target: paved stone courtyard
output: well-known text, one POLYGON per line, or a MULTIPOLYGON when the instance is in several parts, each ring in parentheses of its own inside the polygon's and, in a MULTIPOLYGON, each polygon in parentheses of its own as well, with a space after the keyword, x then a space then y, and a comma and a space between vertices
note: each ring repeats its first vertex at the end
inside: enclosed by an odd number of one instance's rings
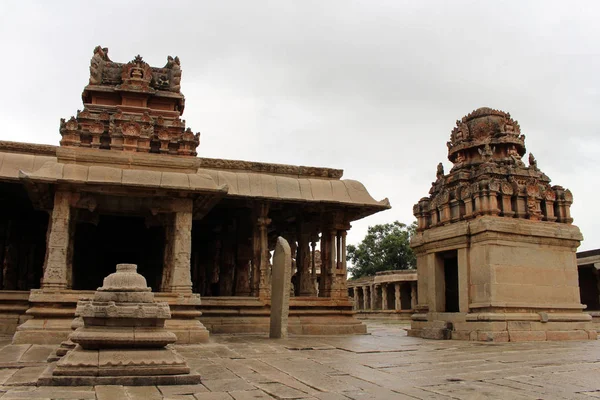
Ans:
POLYGON ((220 335, 212 337, 210 345, 177 346, 178 351, 187 358, 191 367, 203 376, 202 385, 143 387, 103 386, 89 387, 35 387, 35 382, 47 365, 44 361, 54 346, 10 345, 10 337, 4 337, 0 343, 0 399, 144 399, 235 400, 258 399, 479 399, 600 399, 600 341, 517 343, 498 344, 451 341, 433 341, 407 337, 402 325, 369 320, 368 325, 370 335, 341 337, 293 338, 285 340, 270 340, 265 337, 220 335))

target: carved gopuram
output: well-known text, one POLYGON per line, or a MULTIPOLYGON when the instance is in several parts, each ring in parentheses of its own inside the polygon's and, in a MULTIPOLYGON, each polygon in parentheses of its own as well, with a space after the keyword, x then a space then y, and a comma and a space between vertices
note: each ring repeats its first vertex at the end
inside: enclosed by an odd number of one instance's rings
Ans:
POLYGON ((0 330, 14 334, 14 343, 60 343, 69 336, 78 299, 90 297, 117 263, 138 264, 138 272, 145 277, 157 300, 169 303, 172 318, 166 321, 166 328, 177 336, 177 343, 197 343, 207 340, 208 332, 269 332, 271 257, 278 236, 285 237, 293 251, 291 278, 294 293, 290 300, 289 329, 290 334, 320 334, 365 333, 366 327, 355 318, 346 288, 346 234, 351 222, 389 208, 388 200, 375 201, 360 182, 342 179, 342 170, 196 157, 200 136, 187 129, 183 120, 184 97, 180 90, 181 70, 179 58, 169 57, 164 68, 150 67, 139 55, 128 63, 112 62, 107 49, 97 46, 91 61, 89 84, 83 90, 83 107, 76 115, 60 123, 60 147, 0 141, 0 330))
POLYGON ((530 152, 528 166, 521 159, 526 153, 524 139, 517 122, 507 113, 487 108, 480 108, 458 121, 448 144, 448 158, 454 165, 447 175, 440 164, 429 197, 422 198, 413 208, 418 222, 418 230, 411 244, 417 256, 418 284, 418 302, 409 334, 425 338, 491 341, 507 341, 595 339, 597 335, 580 300, 576 255, 582 236, 569 214, 573 198, 570 191, 560 186, 551 186, 549 178, 539 168, 534 157, 530 152))

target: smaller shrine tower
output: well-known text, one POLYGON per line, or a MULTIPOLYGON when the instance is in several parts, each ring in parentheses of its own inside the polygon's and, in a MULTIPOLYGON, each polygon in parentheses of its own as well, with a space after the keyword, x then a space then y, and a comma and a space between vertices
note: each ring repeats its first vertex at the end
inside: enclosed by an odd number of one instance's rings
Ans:
POLYGON ((570 191, 560 186, 551 186, 549 178, 538 167, 533 154, 529 153, 529 166, 521 160, 527 150, 518 124, 508 113, 488 108, 481 108, 458 120, 448 143, 448 158, 453 164, 451 171, 445 175, 441 162, 437 168, 437 179, 432 185, 429 197, 422 198, 413 208, 418 222, 417 232, 411 244, 417 256, 419 300, 408 335, 427 338, 496 341, 562 340, 573 339, 596 339, 597 334, 580 301, 576 256, 576 250, 582 238, 569 213, 573 198, 570 191))

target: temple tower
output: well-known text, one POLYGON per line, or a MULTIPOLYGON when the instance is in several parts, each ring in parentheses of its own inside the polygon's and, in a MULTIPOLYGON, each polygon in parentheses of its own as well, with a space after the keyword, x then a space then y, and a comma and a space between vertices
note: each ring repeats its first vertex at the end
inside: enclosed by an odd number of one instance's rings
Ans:
POLYGON ((506 112, 481 107, 459 120, 448 143, 448 158, 454 164, 449 174, 445 174, 441 162, 437 169, 437 179, 432 185, 429 197, 422 198, 413 208, 418 222, 417 232, 411 244, 417 256, 419 302, 408 335, 427 338, 496 341, 595 339, 597 335, 580 301, 576 257, 576 250, 583 237, 569 214, 573 198, 569 190, 557 185, 551 187, 549 178, 538 167, 533 154, 529 153, 529 166, 522 161, 526 148, 518 123, 506 112))

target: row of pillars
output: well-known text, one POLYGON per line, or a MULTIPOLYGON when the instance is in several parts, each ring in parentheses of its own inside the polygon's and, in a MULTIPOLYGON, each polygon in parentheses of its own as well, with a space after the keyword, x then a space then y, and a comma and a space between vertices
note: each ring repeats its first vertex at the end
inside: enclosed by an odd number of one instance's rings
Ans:
POLYGON ((411 282, 405 283, 399 282, 393 283, 384 283, 368 285, 357 287, 353 287, 354 310, 394 310, 398 311, 407 310, 414 310, 417 304, 417 282, 411 282), (402 309, 402 297, 401 284, 409 284, 411 288, 410 295, 410 309, 402 309), (392 305, 388 300, 388 289, 392 284, 394 288, 394 301, 392 305))
MULTIPOLYGON (((71 288, 74 224, 72 209, 77 199, 77 194, 65 191, 56 191, 54 201, 54 206, 48 228, 47 248, 42 285, 42 289, 62 290, 71 288)), ((160 292, 192 293, 191 264, 193 203, 191 199, 175 199, 167 220, 163 275, 160 292)), ((347 296, 346 277, 346 226, 337 226, 322 233, 320 238, 321 256, 321 267, 318 294, 321 297, 341 298, 347 296)), ((271 222, 268 203, 258 204, 255 210, 252 243, 252 267, 250 281, 250 292, 252 296, 269 299, 271 282, 270 263, 270 251, 268 239, 268 228, 271 222)), ((316 236, 308 231, 299 230, 295 255, 299 296, 316 296, 316 236)))

